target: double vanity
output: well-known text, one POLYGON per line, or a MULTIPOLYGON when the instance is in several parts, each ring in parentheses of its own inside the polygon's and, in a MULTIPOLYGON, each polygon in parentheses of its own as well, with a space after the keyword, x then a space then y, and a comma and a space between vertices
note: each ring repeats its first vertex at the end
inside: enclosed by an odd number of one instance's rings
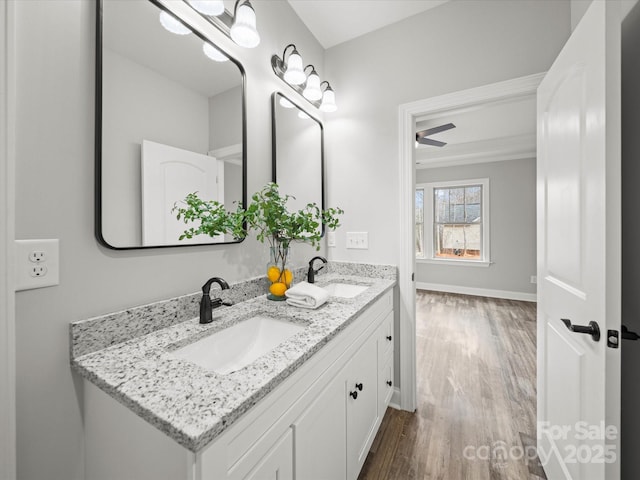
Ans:
POLYGON ((329 301, 313 311, 266 299, 263 278, 232 285, 230 289, 218 292, 231 306, 213 309, 213 322, 205 325, 198 322, 198 294, 189 295, 71 324, 71 364, 84 379, 84 412, 87 479, 113 478, 214 480, 225 479, 356 479, 393 393, 393 288, 396 282, 396 267, 331 262, 327 274, 319 275, 315 283, 330 292, 329 301))

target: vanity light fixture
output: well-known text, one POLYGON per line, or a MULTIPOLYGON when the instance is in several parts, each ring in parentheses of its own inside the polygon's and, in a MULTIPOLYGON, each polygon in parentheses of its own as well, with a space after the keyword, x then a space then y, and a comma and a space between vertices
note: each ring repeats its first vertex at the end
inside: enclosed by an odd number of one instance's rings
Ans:
POLYGON ((290 109, 295 107, 295 105, 289 101, 289 100, 282 96, 281 95, 279 102, 279 103, 282 107, 290 109))
POLYGON ((225 9, 223 0, 188 0, 188 3, 196 10, 203 15, 218 16, 224 13, 225 9))
POLYGON ((247 48, 253 48, 260 44, 260 36, 257 30, 256 23, 256 14, 249 0, 236 0, 234 7, 233 14, 224 9, 224 5, 222 1, 212 0, 184 0, 188 4, 202 16, 222 32, 229 37, 238 45, 247 48), (222 4, 222 11, 219 13, 210 13, 215 7, 217 12, 221 7, 217 4, 222 4), (205 3, 206 7, 202 8, 205 3))
POLYGON ((313 102, 321 99, 323 94, 320 88, 320 79, 313 65, 307 65, 304 70, 306 72, 309 66, 312 70, 307 78, 305 89, 303 91, 303 96, 307 99, 313 102))
POLYGON ((255 48, 260 42, 260 37, 257 31, 256 24, 256 14, 249 0, 236 0, 234 11, 234 22, 230 30, 230 35, 236 44, 246 48, 255 48))
POLYGON ((278 75, 291 85, 298 85, 303 84, 306 80, 306 75, 304 72, 302 59, 294 44, 288 44, 283 51, 282 59, 276 55, 272 56, 272 67, 279 72, 278 75), (291 48, 288 58, 287 56, 287 51, 291 48))
POLYGON ((183 24, 172 15, 166 11, 162 10, 159 15, 159 20, 162 26, 167 30, 172 33, 179 35, 187 35, 191 33, 191 30, 183 24))
POLYGON ((320 78, 313 65, 310 64, 303 68, 302 58, 294 44, 288 44, 285 48, 281 58, 277 55, 273 55, 271 59, 272 68, 275 74, 302 96, 314 106, 324 112, 333 112, 337 110, 335 99, 335 93, 327 81, 320 82, 320 78), (326 84, 324 91, 321 87, 326 84), (310 69, 309 76, 306 72, 310 69))
POLYGON ((327 84, 325 88, 322 92, 322 101, 319 108, 321 111, 331 113, 329 112, 334 112, 337 110, 337 106, 335 102, 335 94, 328 81, 323 81, 320 85, 320 89, 323 85, 327 84))
POLYGON ((225 55, 212 45, 207 42, 203 42, 203 51, 206 56, 212 60, 219 62, 225 62, 229 60, 227 56, 225 55))

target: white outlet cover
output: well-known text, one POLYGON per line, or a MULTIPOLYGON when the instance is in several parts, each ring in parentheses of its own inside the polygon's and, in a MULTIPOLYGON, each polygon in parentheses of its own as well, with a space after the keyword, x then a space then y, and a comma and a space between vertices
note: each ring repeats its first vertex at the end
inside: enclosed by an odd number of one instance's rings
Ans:
POLYGON ((54 286, 59 284, 59 239, 30 239, 28 240, 15 240, 15 249, 16 259, 15 263, 16 291, 35 289, 45 287, 54 286), (44 259, 38 262, 34 262, 32 257, 34 252, 42 252, 44 259), (38 268, 39 275, 34 273, 34 268, 38 268))

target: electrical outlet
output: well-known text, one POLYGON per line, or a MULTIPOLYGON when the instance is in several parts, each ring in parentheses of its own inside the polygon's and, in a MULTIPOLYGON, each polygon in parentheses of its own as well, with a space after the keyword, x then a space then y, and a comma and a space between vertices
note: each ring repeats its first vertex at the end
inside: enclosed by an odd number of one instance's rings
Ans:
POLYGON ((537 284, 537 276, 531 276, 530 279, 530 283, 533 284, 537 284))
POLYGON ((15 264, 16 278, 16 291, 59 285, 59 239, 43 239, 41 240, 16 240, 15 244, 16 260, 15 264))
POLYGON ((45 251, 39 250, 34 250, 29 253, 29 257, 30 261, 36 263, 40 263, 45 262, 47 258, 46 253, 45 251))
POLYGON ((31 277, 42 277, 46 275, 48 270, 46 266, 47 265, 34 265, 29 269, 29 273, 31 277))

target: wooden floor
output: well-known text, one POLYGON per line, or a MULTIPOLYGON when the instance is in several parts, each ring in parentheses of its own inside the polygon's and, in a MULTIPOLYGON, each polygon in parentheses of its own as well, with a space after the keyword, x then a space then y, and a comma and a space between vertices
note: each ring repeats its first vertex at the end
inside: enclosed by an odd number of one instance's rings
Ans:
POLYGON ((534 303, 424 291, 417 291, 417 410, 414 414, 389 408, 359 477, 360 480, 388 479, 393 480, 415 479, 464 480, 539 480, 544 474, 536 458, 527 461, 526 456, 535 456, 536 416, 536 307, 534 303))

